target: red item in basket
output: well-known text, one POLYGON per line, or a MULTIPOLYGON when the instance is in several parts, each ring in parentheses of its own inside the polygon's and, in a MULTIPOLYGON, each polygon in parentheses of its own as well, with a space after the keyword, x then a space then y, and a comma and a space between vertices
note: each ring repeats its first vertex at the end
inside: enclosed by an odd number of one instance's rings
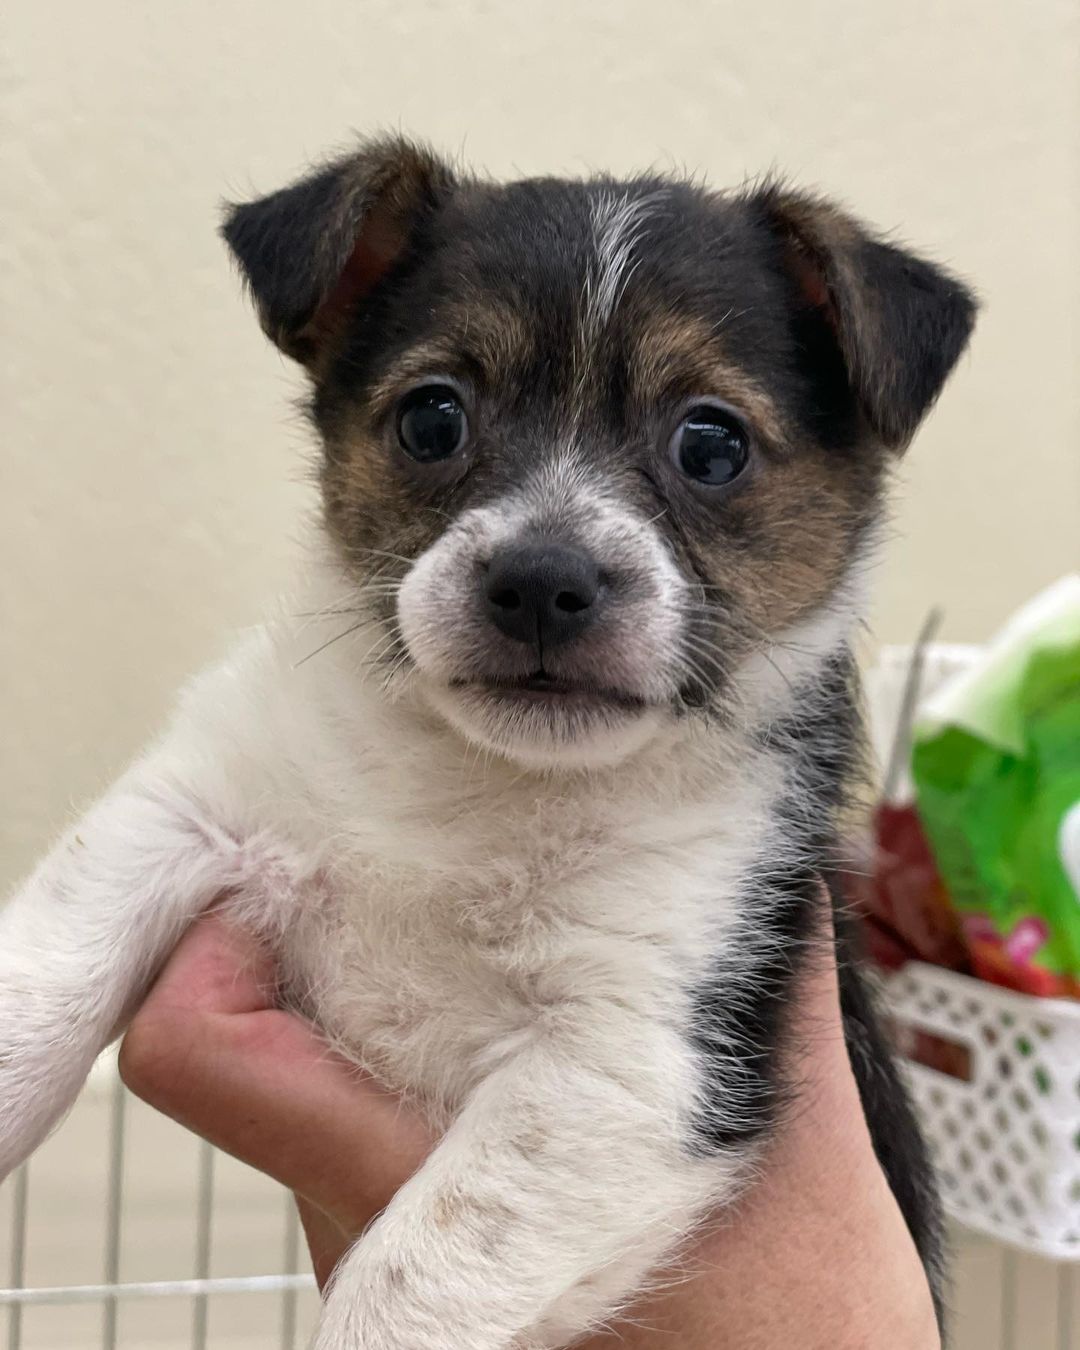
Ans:
POLYGON ((1010 933, 1003 938, 988 916, 973 914, 964 917, 964 932, 970 953, 974 973, 983 980, 1007 988, 1042 997, 1077 997, 1080 992, 1080 982, 1054 973, 1034 964, 1030 959, 1049 937, 1049 927, 1040 916, 1028 916, 1017 922, 1010 933))
POLYGON ((857 907, 866 922, 866 941, 871 956, 886 968, 895 969, 911 958, 966 972, 970 970, 968 950, 914 806, 882 803, 874 814, 874 854, 869 876, 860 880, 855 897, 857 907))

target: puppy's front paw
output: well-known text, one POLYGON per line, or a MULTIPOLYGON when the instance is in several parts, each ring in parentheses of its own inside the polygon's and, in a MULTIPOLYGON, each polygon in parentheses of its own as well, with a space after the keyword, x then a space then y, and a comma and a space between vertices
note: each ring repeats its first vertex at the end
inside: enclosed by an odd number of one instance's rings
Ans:
POLYGON ((435 1324, 424 1313, 420 1291, 411 1289, 402 1266, 389 1257, 375 1258, 361 1244, 349 1253, 338 1268, 328 1292, 310 1350, 437 1350, 449 1350, 454 1343, 445 1324, 435 1324))
POLYGON ((400 1255, 397 1251, 377 1248, 369 1233, 341 1262, 329 1288, 310 1350, 535 1350, 503 1332, 478 1308, 474 1289, 462 1278, 453 1279, 436 1271, 432 1262, 400 1255))
MULTIPOLYGON (((51 1026, 47 1032, 34 1026, 26 1011, 0 989, 0 1182, 29 1156, 71 1105, 85 1076, 87 1065, 65 1057, 61 1038, 51 1026)), ((4 966, 0 961, 0 981, 5 976, 4 966)))

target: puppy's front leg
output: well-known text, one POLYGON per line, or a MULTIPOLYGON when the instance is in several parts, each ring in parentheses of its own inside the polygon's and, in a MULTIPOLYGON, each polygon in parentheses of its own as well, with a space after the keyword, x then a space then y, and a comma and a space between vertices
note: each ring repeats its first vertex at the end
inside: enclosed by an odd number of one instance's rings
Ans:
POLYGON ((684 1137, 689 1073, 686 1049, 663 1030, 636 1025, 606 1054, 592 1046, 551 1041, 525 1051, 481 1083, 430 1159, 344 1259, 332 1283, 314 1345, 317 1350, 505 1350, 554 1344, 540 1329, 558 1327, 560 1345, 632 1292, 611 1275, 622 1268, 630 1285, 664 1256, 734 1173, 720 1164, 692 1160, 684 1137), (587 1295, 594 1276, 604 1292, 602 1305, 587 1295), (567 1326, 567 1308, 580 1318, 581 1325, 567 1326))
POLYGON ((199 811, 193 799, 152 763, 133 768, 71 829, 0 912, 0 1179, 28 1155, 72 1103, 98 1052, 118 1034, 145 986, 186 925, 224 889, 237 882, 238 845, 199 811))

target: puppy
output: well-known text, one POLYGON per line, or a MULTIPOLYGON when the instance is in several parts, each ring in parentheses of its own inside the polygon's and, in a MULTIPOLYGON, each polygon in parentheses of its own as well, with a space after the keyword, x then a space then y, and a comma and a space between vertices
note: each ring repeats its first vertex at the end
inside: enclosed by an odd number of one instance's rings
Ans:
MULTIPOLYGON (((785 1100, 777 1056, 858 738, 850 649, 888 473, 962 352, 974 319, 973 296, 946 272, 876 237, 828 203, 768 183, 723 196, 681 179, 480 181, 403 139, 374 140, 285 190, 229 211, 224 231, 271 339, 306 368, 321 452, 322 515, 304 585, 278 617, 188 688, 168 730, 57 845, 3 912, 0 929, 0 1175, 26 1157, 72 1103, 97 1053, 120 1032, 186 924, 219 897, 277 953, 285 998, 358 1064, 412 1099, 442 1133, 440 1146, 338 1267, 315 1339, 319 1350, 529 1350, 566 1345, 625 1302, 706 1211, 730 1201, 746 1180, 785 1100)), ((940 1296, 939 1216, 921 1142, 847 949, 841 959, 845 1024, 877 1151, 940 1296)))

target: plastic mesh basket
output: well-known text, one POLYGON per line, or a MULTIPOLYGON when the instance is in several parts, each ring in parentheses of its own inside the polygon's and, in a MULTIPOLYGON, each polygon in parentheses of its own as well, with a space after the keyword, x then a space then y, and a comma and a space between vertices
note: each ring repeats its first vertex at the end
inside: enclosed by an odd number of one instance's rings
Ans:
POLYGON ((966 1067, 962 1078, 908 1059, 906 1067, 924 1128, 936 1157, 944 1199, 951 1214, 968 1226, 1036 1253, 1061 1259, 1080 1260, 1080 1003, 1030 997, 929 965, 911 963, 888 981, 887 998, 904 1047, 913 1044, 916 1031, 962 1050, 957 1060, 966 1067))

